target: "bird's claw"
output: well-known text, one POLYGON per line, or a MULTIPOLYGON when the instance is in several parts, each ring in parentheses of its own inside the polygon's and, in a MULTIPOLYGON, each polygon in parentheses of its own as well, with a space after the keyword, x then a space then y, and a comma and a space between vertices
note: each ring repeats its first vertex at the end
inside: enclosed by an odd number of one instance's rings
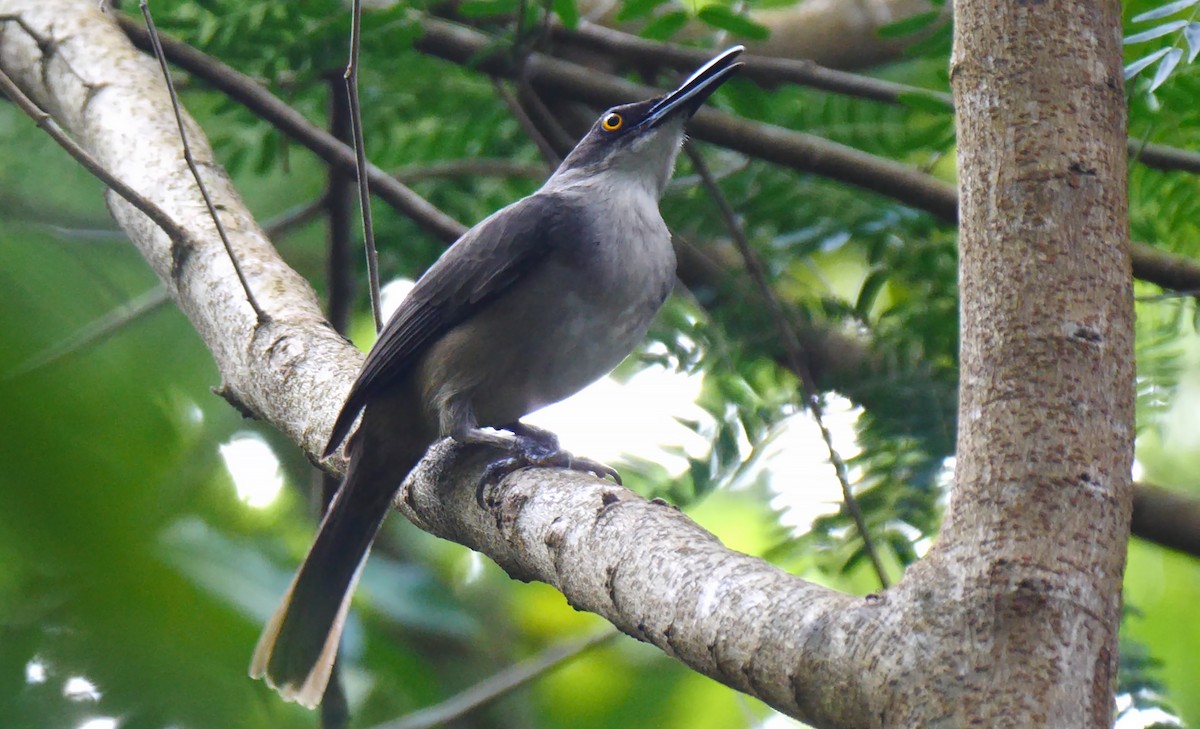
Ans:
POLYGON ((522 425, 520 431, 514 431, 515 441, 510 455, 493 462, 484 470, 476 490, 476 501, 483 508, 487 508, 486 496, 489 490, 511 473, 527 467, 550 468, 563 468, 592 474, 600 478, 612 478, 618 485, 622 484, 621 477, 616 469, 593 459, 577 457, 558 447, 558 438, 548 431, 522 425))
POLYGON ((610 466, 601 462, 592 459, 580 457, 574 457, 567 453, 569 462, 565 467, 574 470, 590 473, 602 479, 606 478, 610 478, 618 485, 623 485, 622 479, 618 471, 610 466))

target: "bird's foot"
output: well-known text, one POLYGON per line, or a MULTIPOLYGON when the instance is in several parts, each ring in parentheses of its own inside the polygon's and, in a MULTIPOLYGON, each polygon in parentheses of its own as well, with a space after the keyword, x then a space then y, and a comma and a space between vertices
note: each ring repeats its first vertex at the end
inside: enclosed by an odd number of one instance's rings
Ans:
POLYGON ((493 462, 485 470, 481 477, 476 493, 476 499, 480 506, 486 508, 486 497, 488 490, 514 471, 529 467, 550 468, 564 468, 589 473, 601 478, 611 478, 618 484, 622 483, 619 473, 614 468, 593 459, 577 457, 559 447, 558 437, 549 431, 521 423, 504 427, 513 433, 514 438, 509 448, 510 455, 493 462))

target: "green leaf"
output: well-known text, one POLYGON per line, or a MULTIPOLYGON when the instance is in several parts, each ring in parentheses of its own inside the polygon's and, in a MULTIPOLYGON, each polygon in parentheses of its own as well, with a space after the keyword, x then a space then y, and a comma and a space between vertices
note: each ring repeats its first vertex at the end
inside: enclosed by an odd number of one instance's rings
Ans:
POLYGON ((617 20, 624 21, 646 16, 652 12, 659 6, 663 4, 666 0, 628 0, 617 14, 617 20))
POLYGON ((466 17, 494 17, 514 13, 517 8, 517 0, 469 0, 458 6, 458 12, 466 17))
POLYGON ((940 114, 952 113, 953 105, 934 92, 911 91, 898 94, 898 101, 912 109, 940 114))
POLYGON ((880 291, 887 282, 889 274, 883 270, 874 270, 867 276, 860 290, 855 306, 855 310, 860 318, 864 320, 868 318, 880 291))
POLYGON ((1200 51, 1200 23, 1196 22, 1191 22, 1184 31, 1184 35, 1189 49, 1188 56, 1188 63, 1193 62, 1200 51))
POLYGON ((889 39, 900 38, 911 35, 926 29, 936 21, 942 14, 938 11, 924 12, 881 27, 877 33, 880 38, 889 39))
POLYGON ((666 40, 671 38, 689 22, 691 16, 686 11, 675 11, 658 17, 647 24, 641 31, 642 37, 653 40, 666 40))
POLYGON ((769 29, 743 15, 737 14, 729 8, 722 5, 708 5, 699 11, 698 18, 709 25, 729 32, 741 37, 753 40, 766 40, 770 34, 769 29))
POLYGON ((553 9, 565 27, 569 29, 575 29, 578 25, 580 17, 576 5, 575 0, 552 0, 552 5, 553 9))

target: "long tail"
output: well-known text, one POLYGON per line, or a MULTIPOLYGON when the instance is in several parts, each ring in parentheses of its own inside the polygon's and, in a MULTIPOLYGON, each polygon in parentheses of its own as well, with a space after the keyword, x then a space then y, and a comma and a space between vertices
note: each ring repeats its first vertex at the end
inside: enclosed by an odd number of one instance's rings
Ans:
POLYGON ((319 704, 328 683, 354 589, 375 536, 404 477, 419 460, 425 449, 401 449, 416 452, 402 458, 396 449, 372 459, 374 449, 363 449, 360 442, 351 444, 351 465, 344 481, 330 505, 312 547, 279 606, 266 625, 257 644, 249 670, 251 678, 262 678, 285 699, 312 708, 319 704))

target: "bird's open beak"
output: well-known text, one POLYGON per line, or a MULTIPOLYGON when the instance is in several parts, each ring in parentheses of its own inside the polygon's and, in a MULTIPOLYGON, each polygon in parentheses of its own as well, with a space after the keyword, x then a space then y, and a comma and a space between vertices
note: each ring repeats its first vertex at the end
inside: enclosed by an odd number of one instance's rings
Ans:
POLYGON ((689 77, 674 91, 664 96, 654 104, 639 125, 643 127, 654 127, 678 113, 685 113, 689 117, 696 112, 708 97, 743 65, 734 61, 744 50, 744 46, 736 45, 726 50, 706 63, 689 77))

